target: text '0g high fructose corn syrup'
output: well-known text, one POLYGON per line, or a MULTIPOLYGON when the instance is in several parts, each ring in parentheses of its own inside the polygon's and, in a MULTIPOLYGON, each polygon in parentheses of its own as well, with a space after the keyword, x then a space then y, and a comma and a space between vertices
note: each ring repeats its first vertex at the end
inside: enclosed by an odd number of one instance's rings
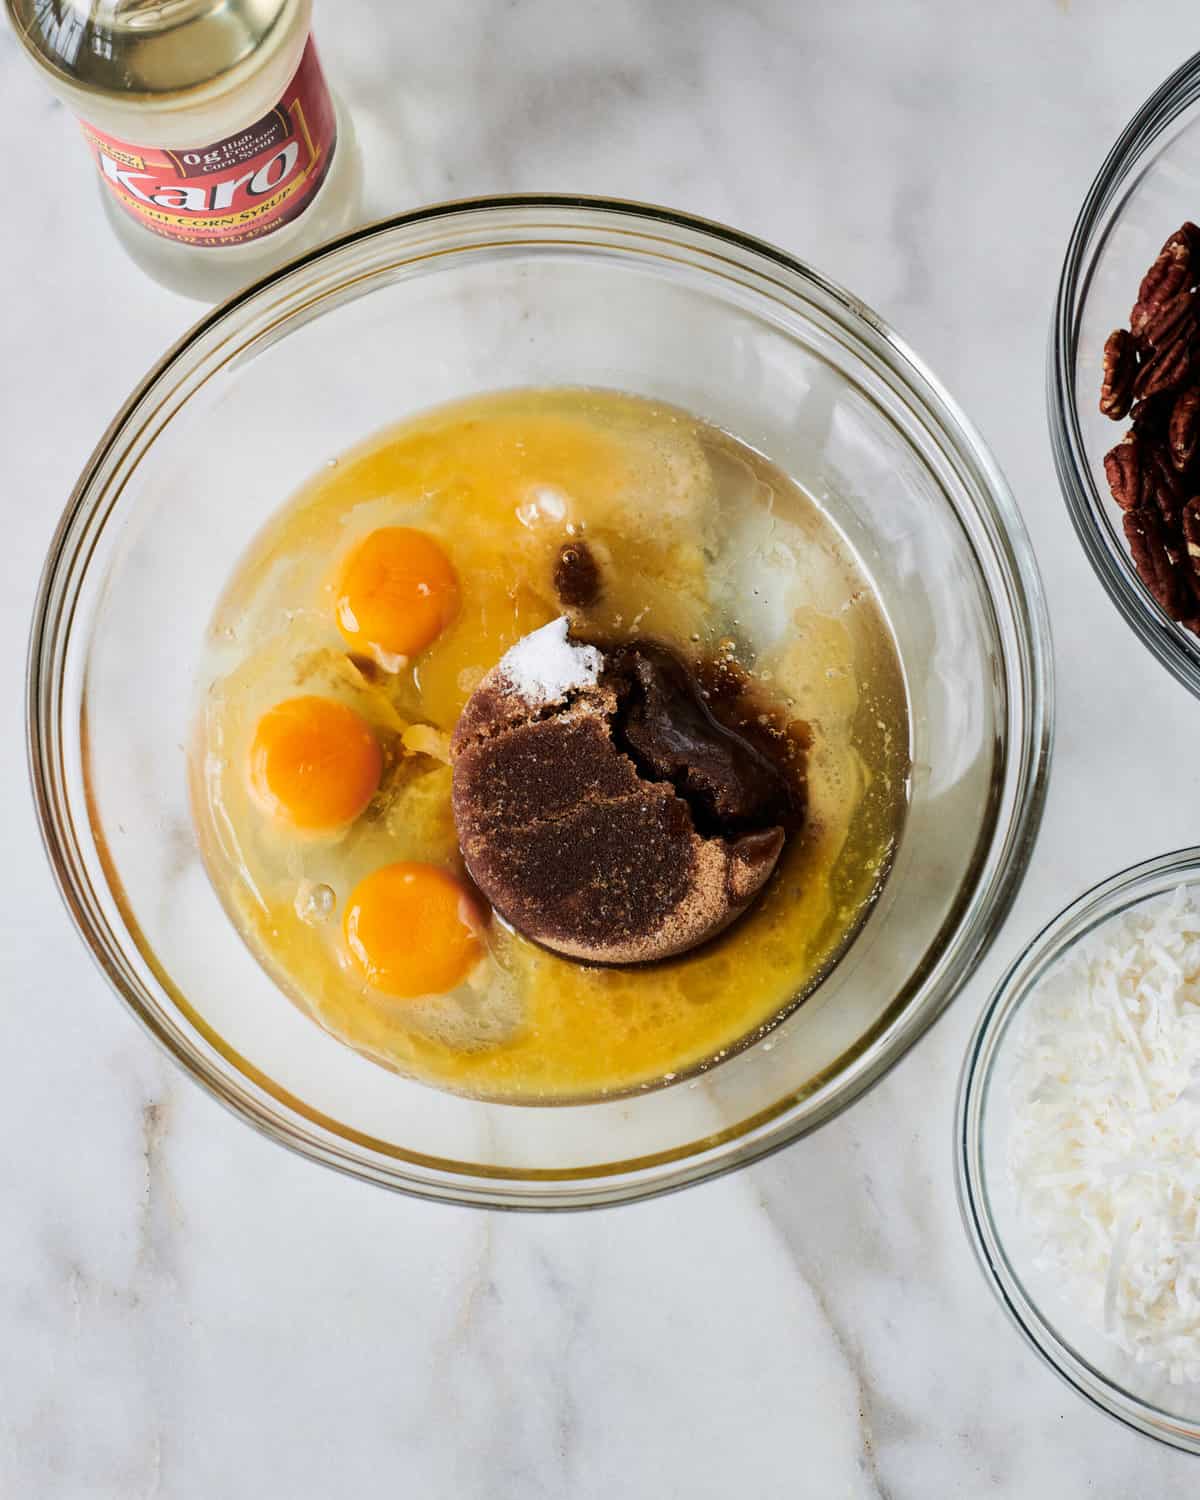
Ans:
POLYGON ((223 296, 354 223, 362 181, 357 147, 349 121, 328 88, 310 31, 312 0, 4 0, 16 33, 58 97, 77 116, 96 167, 104 208, 124 248, 148 275, 177 291, 205 300, 223 296))

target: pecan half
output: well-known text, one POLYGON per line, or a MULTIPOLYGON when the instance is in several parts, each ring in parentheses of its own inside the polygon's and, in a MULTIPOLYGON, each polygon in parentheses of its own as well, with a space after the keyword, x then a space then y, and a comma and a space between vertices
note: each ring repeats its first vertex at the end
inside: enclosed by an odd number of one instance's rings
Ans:
POLYGON ((1140 399, 1175 389, 1186 381, 1191 371, 1193 359, 1192 342, 1196 329, 1195 317, 1190 314, 1177 328, 1172 338, 1154 350, 1152 354, 1140 364, 1133 385, 1134 397, 1140 399))
POLYGON ((1171 341, 1182 323, 1195 311, 1195 294, 1190 287, 1185 287, 1173 297, 1163 302, 1147 321, 1142 334, 1143 345, 1158 348, 1171 341))
POLYGON ((1105 472, 1113 498, 1124 511, 1130 511, 1142 505, 1144 484, 1142 446, 1144 441, 1137 432, 1131 430, 1118 444, 1105 455, 1104 462, 1105 472))
POLYGON ((1194 497, 1187 502, 1182 511, 1182 531, 1184 546, 1184 564, 1190 575, 1193 593, 1200 599, 1200 497, 1194 497))
POLYGON ((1180 552, 1172 546, 1160 517, 1153 509, 1141 508, 1126 512, 1123 520, 1124 530, 1139 577, 1163 610, 1172 620, 1182 620, 1189 614, 1191 603, 1184 580, 1180 552))
POLYGON ((1190 289, 1194 283, 1193 271, 1197 233, 1195 226, 1187 223, 1169 237, 1142 281, 1130 317, 1130 327, 1135 338, 1142 339, 1150 322, 1181 292, 1190 289))
POLYGON ((1137 370, 1137 348, 1131 333, 1124 329, 1117 329, 1110 334, 1104 346, 1104 361, 1102 386, 1099 406, 1101 413, 1115 420, 1120 420, 1128 414, 1133 398, 1133 388, 1137 370))
POLYGON ((1195 454, 1200 433, 1200 384, 1187 387, 1176 396, 1172 404, 1168 428, 1168 439, 1170 455, 1175 468, 1181 472, 1189 466, 1195 454))
POLYGON ((1180 509, 1188 496, 1182 479, 1171 458, 1166 435, 1141 440, 1142 491, 1144 500, 1152 495, 1164 519, 1177 526, 1180 509))
POLYGON ((1174 398, 1172 394, 1159 394, 1143 400, 1135 404, 1131 413, 1131 428, 1141 436, 1155 439, 1166 435, 1170 411, 1174 398))

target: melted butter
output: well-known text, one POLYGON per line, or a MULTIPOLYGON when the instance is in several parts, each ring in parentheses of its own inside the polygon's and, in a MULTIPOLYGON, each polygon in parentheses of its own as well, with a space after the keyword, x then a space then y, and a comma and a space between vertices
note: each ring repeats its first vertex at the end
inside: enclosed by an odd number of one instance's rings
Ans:
POLYGON ((903 821, 908 777, 906 698, 893 640, 863 571, 823 511, 762 457, 678 411, 608 392, 550 390, 501 393, 442 408, 383 433, 321 473, 286 506, 249 552, 220 602, 211 629, 211 670, 193 758, 194 804, 211 878, 254 952, 288 996, 341 1040, 395 1069, 448 1089, 533 1102, 631 1090, 691 1071, 759 1035, 808 994, 860 925, 883 880, 903 821), (557 550, 571 537, 584 536, 601 566, 605 590, 580 623, 605 638, 653 637, 692 657, 729 643, 759 687, 809 725, 809 814, 760 900, 715 943, 649 968, 592 969, 545 952, 493 921, 485 959, 457 992, 415 1002, 389 1000, 366 989, 341 950, 338 917, 353 884, 384 862, 418 858, 463 873, 453 827, 444 743, 473 687, 515 640, 561 612, 551 584, 557 550), (262 817, 245 791, 245 752, 259 714, 296 690, 327 692, 363 712, 385 748, 382 788, 358 824, 332 841, 297 840, 262 817), (341 556, 377 525, 421 526, 444 545, 460 577, 461 612, 429 649, 394 677, 362 671, 347 659, 330 614, 328 582, 341 556), (332 914, 314 921, 296 895, 318 884, 334 893, 332 914))

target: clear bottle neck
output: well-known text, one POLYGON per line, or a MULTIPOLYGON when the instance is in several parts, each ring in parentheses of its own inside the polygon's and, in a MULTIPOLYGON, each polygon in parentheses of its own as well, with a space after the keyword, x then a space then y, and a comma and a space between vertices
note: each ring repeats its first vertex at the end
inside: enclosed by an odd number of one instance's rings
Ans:
POLYGON ((117 139, 181 149, 222 137, 262 116, 275 105, 297 68, 311 22, 311 0, 43 0, 5 0, 16 29, 32 59, 39 64, 52 89, 74 113, 117 139))
POLYGON ((51 75, 51 82, 74 91, 120 94, 151 105, 193 90, 211 90, 245 70, 246 65, 294 27, 297 12, 310 10, 310 0, 48 0, 5 0, 17 32, 33 58, 51 75))

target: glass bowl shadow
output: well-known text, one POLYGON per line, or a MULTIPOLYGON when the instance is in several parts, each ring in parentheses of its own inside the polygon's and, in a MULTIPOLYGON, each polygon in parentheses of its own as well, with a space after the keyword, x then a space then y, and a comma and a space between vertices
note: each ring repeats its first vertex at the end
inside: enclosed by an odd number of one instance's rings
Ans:
POLYGON ((27 690, 34 798, 52 863, 71 915, 112 986, 166 1050, 216 1097, 278 1141, 361 1178, 431 1198, 503 1208, 579 1208, 664 1192, 749 1162, 815 1128, 858 1096, 903 1054, 956 993, 996 933, 1029 861, 1043 800, 1051 731, 1051 659, 1042 592, 1026 535, 1001 473, 968 422, 913 355, 862 303, 780 251, 722 228, 651 206, 541 196, 477 201, 414 212, 352 234, 293 264, 213 312, 174 348, 127 402, 84 471, 52 547, 35 613, 27 690), (185 763, 200 648, 215 599, 248 542, 299 483, 364 436, 416 410, 492 388, 559 384, 617 388, 681 406, 768 454, 824 505, 867 567, 893 624, 910 695, 914 765, 909 816, 890 880, 854 942, 820 987, 763 1041, 686 1080, 617 1099, 538 1108, 460 1098, 393 1075, 336 1042, 280 996, 227 921, 205 874, 188 810, 185 763))

